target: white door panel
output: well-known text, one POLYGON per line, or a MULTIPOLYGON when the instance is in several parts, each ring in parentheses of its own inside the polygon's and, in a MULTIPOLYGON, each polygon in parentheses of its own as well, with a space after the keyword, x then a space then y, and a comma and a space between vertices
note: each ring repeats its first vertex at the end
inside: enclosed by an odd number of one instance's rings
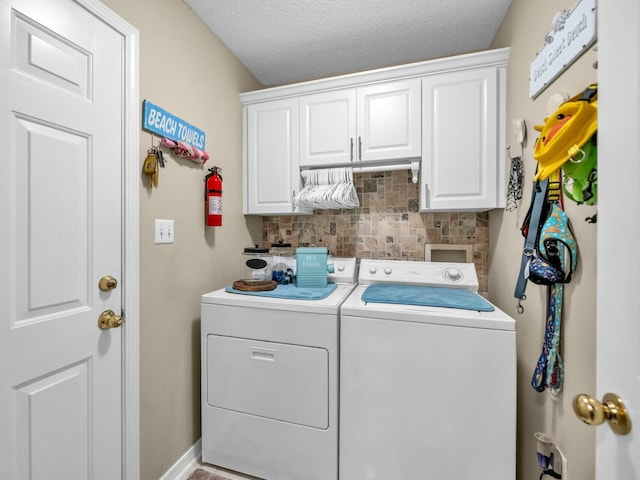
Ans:
POLYGON ((634 480, 640 478, 640 356, 640 327, 637 296, 640 289, 640 254, 638 250, 640 199, 636 192, 640 181, 640 166, 636 155, 640 147, 640 95, 637 86, 640 81, 640 36, 638 28, 640 13, 637 0, 614 0, 598 3, 598 104, 598 177, 597 270, 596 384, 598 392, 584 392, 602 402, 604 393, 611 392, 620 396, 628 409, 632 426, 631 432, 624 436, 615 434, 606 423, 597 427, 596 480, 634 480))
POLYGON ((90 374, 91 366, 87 361, 52 373, 27 384, 16 387, 17 438, 18 478, 91 478, 89 457, 91 438, 86 434, 89 430, 90 398, 90 374))
POLYGON ((122 282, 122 264, 123 36, 81 6, 69 0, 34 1, 0 0, 0 90, 11 94, 0 96, 0 139, 7 147, 0 161, 0 219, 4 228, 0 237, 0 263, 6 273, 0 277, 0 406, 0 478, 10 480, 60 478, 75 480, 110 480, 122 477, 122 329, 100 330, 97 323, 99 314, 107 309, 121 314, 122 285, 109 292, 99 292, 98 279, 109 274, 122 282))
POLYGON ((23 187, 16 190, 16 195, 14 199, 17 237, 28 241, 16 243, 17 309, 15 320, 16 324, 41 319, 45 315, 63 312, 73 308, 87 308, 89 303, 87 243, 88 231, 87 225, 88 201, 87 194, 88 170, 85 158, 87 154, 87 137, 63 131, 53 125, 44 125, 29 119, 14 117, 15 145, 16 158, 22 160, 15 163, 15 185, 23 187), (50 272, 55 272, 55 283, 50 276, 50 272), (49 249, 52 245, 56 246, 55 254, 49 249))
POLYGON ((13 21, 15 32, 15 67, 29 75, 83 96, 87 98, 89 92, 91 59, 89 52, 85 51, 64 37, 57 37, 45 27, 38 24, 33 20, 16 10, 13 21))

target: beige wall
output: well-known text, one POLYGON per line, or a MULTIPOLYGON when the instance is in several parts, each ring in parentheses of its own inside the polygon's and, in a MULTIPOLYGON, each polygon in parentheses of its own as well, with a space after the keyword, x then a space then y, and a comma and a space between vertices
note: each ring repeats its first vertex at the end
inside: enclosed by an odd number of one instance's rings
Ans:
MULTIPOLYGON (((536 464, 534 432, 543 431, 553 435, 568 459, 572 478, 594 480, 595 431, 586 428, 572 413, 571 400, 578 392, 595 392, 595 283, 596 225, 585 223, 584 218, 595 213, 596 207, 579 206, 569 200, 565 200, 565 209, 571 219, 580 254, 577 274, 565 290, 565 302, 562 328, 563 356, 565 367, 564 393, 556 399, 547 392, 537 394, 530 385, 531 375, 541 350, 545 317, 544 308, 546 288, 531 284, 527 288, 528 299, 524 302, 525 314, 519 315, 516 311, 516 302, 513 295, 523 244, 519 229, 528 206, 536 163, 532 156, 533 146, 538 133, 533 129, 533 125, 543 123, 548 99, 554 92, 565 92, 573 95, 597 79, 597 71, 591 66, 597 57, 594 51, 587 52, 534 101, 529 98, 529 65, 536 52, 542 47, 545 34, 551 29, 551 20, 557 11, 571 8, 577 3, 573 0, 534 2, 527 0, 514 0, 508 13, 492 44, 493 48, 511 46, 508 71, 507 108, 507 126, 515 118, 524 118, 527 124, 527 141, 524 152, 525 172, 525 191, 523 201, 516 212, 494 211, 490 213, 489 297, 502 308, 517 319, 518 359, 518 480, 537 480, 540 472, 536 464)), ((508 126, 507 139, 513 138, 508 126)))
MULTIPOLYGON (((140 215, 141 305, 141 480, 157 480, 200 436, 200 354, 199 335, 201 294, 232 282, 242 246, 261 239, 260 219, 246 219, 242 214, 242 111, 238 93, 259 88, 260 84, 254 78, 181 0, 105 0, 105 4, 140 31, 140 100, 147 99, 205 131, 207 136, 206 148, 212 159, 204 166, 168 156, 167 168, 160 170, 159 187, 151 192, 141 178, 140 215), (204 228, 204 176, 212 165, 222 166, 224 181, 223 227, 204 228), (153 245, 153 224, 155 218, 175 219, 175 243, 171 245, 153 245)), ((139 162, 141 167, 152 137, 142 131, 139 162)))

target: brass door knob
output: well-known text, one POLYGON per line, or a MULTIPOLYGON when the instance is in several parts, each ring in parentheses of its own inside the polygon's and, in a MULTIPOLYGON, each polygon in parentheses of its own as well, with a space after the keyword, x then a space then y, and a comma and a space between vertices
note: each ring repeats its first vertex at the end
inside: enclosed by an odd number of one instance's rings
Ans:
POLYGON ((118 284, 117 280, 113 277, 109 275, 107 275, 100 278, 99 283, 99 289, 104 292, 107 292, 112 290, 116 288, 118 284))
POLYGON ((117 315, 111 310, 106 310, 100 314, 98 321, 99 328, 104 330, 112 328, 117 328, 121 326, 123 322, 122 317, 117 315))
POLYGON ((613 431, 618 434, 625 435, 631 431, 631 422, 624 404, 618 396, 612 393, 608 393, 604 395, 602 403, 585 394, 580 394, 573 398, 573 410, 577 417, 585 423, 591 425, 600 425, 606 420, 613 431))

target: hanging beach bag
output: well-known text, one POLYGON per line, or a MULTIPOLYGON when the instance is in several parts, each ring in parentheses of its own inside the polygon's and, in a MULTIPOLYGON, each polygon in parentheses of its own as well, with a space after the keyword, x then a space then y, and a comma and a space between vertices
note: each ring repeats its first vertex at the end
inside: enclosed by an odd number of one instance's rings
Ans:
POLYGON ((533 283, 544 285, 551 285, 561 283, 569 283, 577 265, 577 244, 571 230, 569 219, 566 214, 558 204, 554 203, 551 207, 549 214, 540 230, 537 246, 537 250, 534 250, 524 272, 533 283))

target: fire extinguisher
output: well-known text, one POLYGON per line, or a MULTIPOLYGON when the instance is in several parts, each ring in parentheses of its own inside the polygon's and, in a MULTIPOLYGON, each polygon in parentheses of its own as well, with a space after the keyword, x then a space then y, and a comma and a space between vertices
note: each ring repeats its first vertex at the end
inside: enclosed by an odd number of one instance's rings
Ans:
POLYGON ((215 166, 208 169, 211 173, 205 176, 205 202, 207 222, 207 226, 222 226, 222 183, 221 168, 215 166))

